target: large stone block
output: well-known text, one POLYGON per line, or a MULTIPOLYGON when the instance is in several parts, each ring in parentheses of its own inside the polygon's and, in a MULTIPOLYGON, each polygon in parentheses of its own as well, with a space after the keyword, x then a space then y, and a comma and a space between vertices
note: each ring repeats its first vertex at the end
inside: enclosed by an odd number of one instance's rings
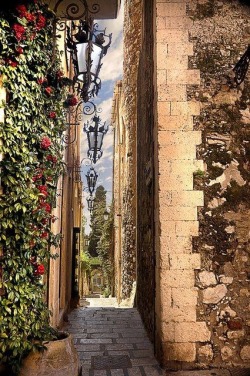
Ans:
MULTIPOLYGON (((180 115, 176 116, 167 115, 163 115, 163 114, 158 112, 158 128, 161 132, 161 130, 169 131, 178 130, 182 130, 189 131, 193 129, 193 117, 188 115, 184 115, 184 116, 180 115)), ((170 105, 169 107, 169 114, 170 112, 170 105)))
POLYGON ((194 322, 196 323, 190 322, 182 322, 184 323, 179 323, 175 324, 175 341, 178 342, 205 342, 210 340, 211 334, 211 333, 207 326, 205 322, 194 322))
POLYGON ((179 206, 177 205, 184 206, 203 206, 204 204, 204 195, 203 191, 183 191, 179 192, 175 191, 171 191, 170 206, 179 206))
POLYGON ((186 14, 186 4, 185 2, 177 3, 172 2, 170 3, 157 3, 157 16, 166 17, 176 17, 185 16, 186 14))
MULTIPOLYGON (((162 258, 164 254, 172 253, 170 254, 177 253, 175 254, 182 253, 192 253, 192 239, 190 235, 184 237, 180 236, 176 236, 175 232, 174 234, 168 233, 162 233, 160 236, 161 256, 162 258)), ((175 226, 174 229, 175 231, 175 226)))
POLYGON ((159 210, 161 221, 168 221, 189 220, 194 221, 192 220, 197 220, 197 208, 195 207, 185 207, 179 206, 174 208, 172 207, 162 205, 161 200, 159 200, 159 210))
POLYGON ((162 323, 163 329, 165 324, 165 323, 174 322, 178 323, 183 322, 196 322, 197 317, 196 312, 196 307, 197 306, 193 305, 178 307, 168 307, 168 306, 164 304, 163 303, 161 307, 162 311, 162 317, 163 325, 162 323))
POLYGON ((161 283, 163 288, 173 287, 180 288, 178 287, 183 287, 190 288, 194 286, 194 280, 195 282, 194 275, 194 271, 192 270, 161 270, 161 283))
POLYGON ((158 85, 166 85, 166 70, 164 69, 158 69, 157 72, 157 81, 158 85))
POLYGON ((172 102, 171 105, 171 115, 175 116, 176 115, 189 115, 198 116, 200 113, 200 103, 195 101, 189 101, 187 102, 172 102))
POLYGON ((179 236, 190 236, 190 235, 194 236, 198 236, 199 225, 198 221, 176 221, 176 234, 179 236))
MULTIPOLYGON (((165 17, 165 21, 164 25, 166 29, 178 29, 187 30, 192 26, 193 22, 190 18, 184 16, 180 16, 178 17, 165 17)), ((179 0, 179 2, 182 2, 182 0, 179 0)))
POLYGON ((193 143, 173 143, 173 144, 161 147, 158 150, 158 155, 159 159, 164 158, 168 158, 168 160, 172 160, 176 159, 178 160, 182 159, 189 160, 194 160, 196 157, 196 145, 193 143))
POLYGON ((201 264, 200 259, 200 254, 195 253, 193 254, 188 254, 182 253, 184 254, 176 254, 170 255, 170 261, 169 259, 170 265, 170 269, 175 269, 185 270, 192 269, 190 270, 196 269, 200 269, 201 264))
POLYGON ((159 179, 159 188, 161 191, 168 190, 172 189, 177 191, 180 190, 191 190, 193 187, 193 175, 191 174, 184 176, 180 173, 181 174, 175 174, 175 175, 166 170, 167 167, 163 160, 159 164, 159 170, 160 174, 159 179))
MULTIPOLYGON (((184 131, 178 130, 176 131, 159 131, 158 134, 158 138, 160 146, 164 146, 174 144, 179 144, 180 146, 189 143, 196 145, 200 144, 202 140, 201 139, 201 132, 199 131, 184 131)), ((171 111, 172 109, 172 102, 171 104, 171 111)), ((184 164, 187 162, 183 162, 184 164)))
MULTIPOLYGON (((169 70, 178 68, 183 70, 184 69, 188 69, 188 56, 186 55, 179 55, 175 56, 169 55, 168 50, 165 49, 163 53, 159 54, 157 54, 157 69, 167 69, 169 70), (164 53, 164 58, 162 58, 163 56, 164 53)), ((158 43, 157 47, 159 45, 158 43)))
POLYGON ((178 308, 186 306, 191 306, 196 307, 198 293, 197 288, 171 288, 171 293, 173 308, 178 308))
POLYGON ((172 69, 168 68, 167 71, 167 83, 170 85, 175 84, 194 85, 199 85, 200 83, 200 74, 199 70, 183 69, 172 69))
POLYGON ((196 347, 194 343, 175 343, 165 342, 167 343, 163 343, 163 362, 173 361, 173 360, 177 361, 188 362, 194 362, 196 358, 196 347))
MULTIPOLYGON (((181 83, 176 85, 177 84, 166 84, 158 85, 158 101, 184 101, 187 99, 187 95, 186 86, 182 84, 181 83)), ((166 73, 166 82, 168 82, 168 70, 166 73)))
POLYGON ((158 114, 166 116, 164 115, 170 115, 170 102, 158 102, 157 105, 157 110, 158 114))

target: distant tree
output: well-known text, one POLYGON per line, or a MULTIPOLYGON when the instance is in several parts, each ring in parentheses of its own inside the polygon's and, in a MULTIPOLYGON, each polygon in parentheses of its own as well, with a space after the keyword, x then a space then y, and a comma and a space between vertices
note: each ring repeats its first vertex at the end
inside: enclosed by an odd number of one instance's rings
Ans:
POLYGON ((101 263, 102 268, 106 283, 106 286, 104 286, 104 296, 108 296, 112 293, 114 268, 113 245, 113 230, 114 226, 113 213, 113 207, 111 207, 109 213, 109 217, 105 222, 103 227, 103 231, 98 243, 97 248, 97 252, 99 256, 101 263))
POLYGON ((105 221, 104 218, 104 213, 106 209, 106 191, 102 185, 101 185, 97 187, 96 191, 94 204, 94 208, 91 215, 90 223, 91 231, 89 235, 89 243, 88 250, 89 254, 93 257, 97 257, 98 255, 97 250, 97 246, 100 239, 102 235, 105 221))

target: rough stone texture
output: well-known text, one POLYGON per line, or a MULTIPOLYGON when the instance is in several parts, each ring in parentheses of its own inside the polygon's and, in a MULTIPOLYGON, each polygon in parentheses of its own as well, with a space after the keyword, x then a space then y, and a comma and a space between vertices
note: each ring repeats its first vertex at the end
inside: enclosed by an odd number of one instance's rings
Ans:
POLYGON ((201 346, 198 350, 198 359, 201 364, 204 363, 208 363, 212 361, 213 357, 213 350, 211 345, 209 344, 207 345, 201 346))
POLYGON ((154 104, 153 69, 153 36, 152 32, 153 24, 153 0, 148 0, 143 2, 144 9, 142 22, 144 26, 142 33, 142 45, 148 47, 142 49, 140 53, 137 82, 137 122, 138 126, 137 149, 137 209, 137 246, 137 299, 136 303, 151 340, 154 341, 155 321, 155 258, 154 233, 154 176, 153 172, 154 150, 154 115, 152 111, 154 104), (148 80, 145 80, 145 72, 147 72, 148 80), (138 135, 144 135, 142 138, 138 135))
POLYGON ((202 287, 207 287, 211 285, 216 285, 217 283, 217 281, 214 273, 212 272, 203 271, 198 274, 199 281, 202 287))
POLYGON ((245 361, 249 362, 250 358, 250 346, 248 345, 246 346, 244 346, 241 350, 240 354, 240 358, 244 361, 245 361))
MULTIPOLYGON (((250 327, 249 306, 249 230, 250 226, 249 183, 249 115, 250 111, 249 90, 249 73, 243 84, 236 88, 232 79, 233 75, 232 68, 248 46, 250 34, 250 9, 246 2, 221 0, 164 0, 156 2, 156 29, 152 28, 155 39, 155 68, 154 76, 155 102, 153 107, 155 122, 154 130, 150 132, 155 152, 153 162, 145 165, 148 175, 153 169, 155 197, 151 204, 154 208, 154 230, 148 228, 147 216, 152 214, 150 208, 137 208, 146 214, 138 229, 145 238, 143 243, 144 261, 151 258, 151 239, 155 235, 156 271, 156 353, 163 363, 180 367, 180 362, 202 366, 224 367, 228 364, 235 366, 242 364, 239 351, 248 344, 246 337, 250 327), (177 325, 187 324, 179 337, 189 341, 188 324, 205 324, 203 341, 214 350, 212 359, 201 355, 204 343, 193 337, 194 342, 176 343, 177 325), (233 350, 233 358, 222 360, 222 348, 226 346, 233 350), (199 278, 199 269, 205 274, 205 281, 199 278), (242 329, 231 330, 232 325, 242 325, 242 329), (198 293, 189 294, 185 290, 193 291, 196 286, 198 293), (177 293, 177 289, 182 289, 183 295, 177 293), (145 246, 148 240, 149 248, 145 246)), ((139 49, 147 49, 147 45, 139 44, 137 37, 141 30, 131 32, 140 1, 127 1, 127 8, 131 21, 126 18, 131 40, 125 47, 125 84, 136 85, 136 73, 139 49)), ((126 104, 133 103, 135 89, 130 87, 126 93, 126 104)), ((145 140, 147 159, 151 145, 146 132, 143 136, 145 140)), ((141 191, 145 197, 139 199, 141 203, 147 203, 148 193, 141 191)), ((138 127, 137 137, 142 137, 138 127)), ((146 109, 151 110, 142 99, 146 109)))
POLYGON ((225 346, 221 348, 221 357, 223 361, 228 361, 231 357, 232 359, 233 354, 233 350, 228 346, 225 346))
MULTIPOLYGON (((213 273, 218 284, 204 285, 197 274, 197 285, 200 289, 197 313, 198 320, 205 320, 211 330, 211 339, 214 351, 213 366, 242 365, 241 349, 249 344, 247 339, 249 312, 248 296, 249 292, 249 230, 250 226, 249 215, 249 183, 250 179, 249 166, 249 89, 250 85, 248 73, 243 83, 237 88, 233 79, 234 75, 232 69, 246 49, 250 35, 250 8, 248 2, 219 0, 190 1, 187 5, 190 18, 194 22, 189 26, 190 40, 193 44, 194 55, 189 60, 189 69, 200 69, 200 85, 191 85, 188 90, 188 98, 191 102, 195 101, 200 104, 200 114, 194 118, 195 129, 202 131, 202 143, 197 150, 197 156, 205 162, 205 172, 194 175, 195 189, 204 189, 204 208, 199 210, 199 236, 194 241, 194 251, 201 253, 201 268, 208 273, 213 273)), ((245 364, 250 361, 246 359, 245 364)))
POLYGON ((59 374, 62 376, 78 376, 80 367, 77 353, 74 347, 73 340, 71 334, 65 339, 59 340, 46 343, 45 345, 47 349, 46 351, 42 352, 31 353, 24 361, 20 372, 20 376, 58 376, 59 374))
POLYGON ((227 293, 227 288, 224 284, 220 284, 214 287, 210 287, 204 290, 203 293, 203 302, 206 304, 215 304, 219 302, 224 298, 227 293))
POLYGON ((123 233, 122 256, 122 298, 124 299, 129 297, 132 291, 133 284, 136 279, 136 196, 136 128, 137 124, 136 119, 137 88, 135 84, 137 79, 137 75, 139 62, 139 55, 141 40, 141 10, 142 4, 140 0, 136 1, 126 0, 124 6, 124 60, 127 64, 124 64, 123 81, 123 119, 126 129, 124 144, 125 148, 126 161, 124 161, 124 180, 128 184, 124 187, 123 196, 123 204, 122 221, 123 233))

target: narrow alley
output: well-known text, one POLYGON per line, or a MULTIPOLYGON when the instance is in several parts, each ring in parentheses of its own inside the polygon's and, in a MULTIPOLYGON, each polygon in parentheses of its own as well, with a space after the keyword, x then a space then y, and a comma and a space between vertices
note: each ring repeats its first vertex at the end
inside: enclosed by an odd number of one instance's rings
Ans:
POLYGON ((71 312, 69 316, 69 321, 65 329, 72 334, 79 356, 82 367, 82 376, 156 376, 164 374, 154 356, 153 347, 148 338, 140 318, 139 314, 135 308, 118 308, 115 298, 108 299, 86 298, 85 307, 80 307, 71 312))
POLYGON ((167 371, 161 368, 154 355, 153 345, 148 338, 139 314, 136 308, 119 307, 115 298, 103 298, 94 294, 82 300, 80 306, 72 311, 68 317, 68 321, 64 329, 72 334, 79 357, 82 369, 81 376, 250 376, 250 368, 241 368, 234 367, 226 369, 219 368, 191 370, 167 371))

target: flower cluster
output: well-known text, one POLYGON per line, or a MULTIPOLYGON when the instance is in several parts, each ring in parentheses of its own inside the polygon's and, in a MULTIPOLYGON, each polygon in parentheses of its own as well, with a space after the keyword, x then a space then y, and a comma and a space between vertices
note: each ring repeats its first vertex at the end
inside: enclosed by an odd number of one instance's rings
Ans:
POLYGON ((1 32, 0 65, 0 74, 4 79, 5 88, 8 93, 5 105, 5 115, 2 128, 0 152, 4 157, 0 164, 3 191, 0 197, 0 205, 5 215, 1 217, 0 244, 4 251, 4 257, 0 261, 0 269, 3 299, 0 299, 0 317, 5 317, 0 326, 0 364, 6 362, 15 368, 13 373, 18 374, 18 366, 25 354, 36 346, 42 343, 45 338, 50 339, 50 324, 48 307, 44 299, 45 286, 40 276, 47 272, 48 259, 56 257, 53 246, 57 249, 61 234, 54 234, 50 225, 57 219, 53 214, 52 208, 55 202, 57 181, 62 172, 62 152, 61 135, 65 128, 63 103, 66 95, 66 80, 61 69, 60 54, 54 38, 53 27, 56 17, 41 0, 25 1, 15 1, 17 5, 14 9, 11 1, 10 8, 3 6, 1 10, 0 25, 1 32), (2 338, 2 333, 9 334, 2 338), (23 95, 27 91, 30 95, 23 95))
POLYGON ((25 31, 26 33, 25 27, 19 24, 15 23, 12 28, 14 32, 15 36, 18 41, 23 41, 21 40, 25 39, 25 31))
POLYGON ((52 145, 52 143, 49 137, 48 136, 44 136, 41 141, 40 144, 41 149, 46 150, 52 145))
POLYGON ((70 106, 76 106, 78 102, 78 98, 73 94, 68 94, 68 96, 66 100, 64 102, 64 107, 66 107, 66 108, 70 106))
POLYGON ((19 15, 19 18, 24 18, 27 22, 32 23, 33 23, 36 30, 38 31, 42 29, 46 26, 46 19, 40 12, 34 13, 29 12, 24 4, 21 4, 17 6, 16 9, 19 15))

